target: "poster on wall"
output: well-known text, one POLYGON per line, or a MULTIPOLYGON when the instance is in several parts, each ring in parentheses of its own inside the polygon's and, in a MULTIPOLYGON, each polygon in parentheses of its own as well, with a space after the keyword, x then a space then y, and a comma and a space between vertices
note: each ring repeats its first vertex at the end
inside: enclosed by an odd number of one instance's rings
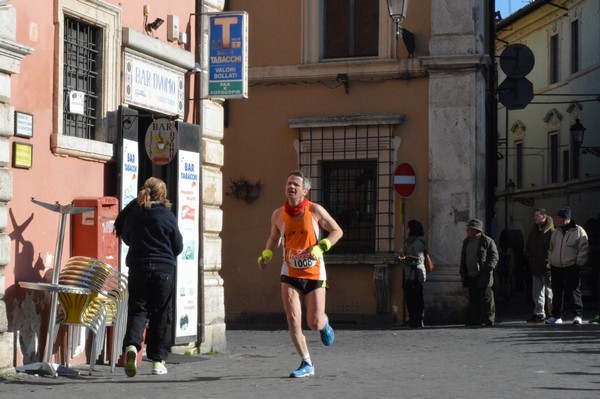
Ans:
POLYGON ((176 303, 175 338, 190 337, 196 338, 198 322, 198 278, 199 242, 200 197, 200 156, 198 152, 185 151, 180 149, 178 153, 178 178, 177 207, 178 222, 183 238, 184 248, 178 259, 176 290, 176 303))
MULTIPOLYGON (((123 138, 122 152, 121 181, 121 193, 120 204, 122 210, 129 202, 137 197, 139 173, 139 158, 138 143, 135 141, 123 138)), ((123 273, 127 274, 127 267, 125 261, 128 247, 125 243, 121 242, 120 259, 121 264, 120 269, 123 273)))

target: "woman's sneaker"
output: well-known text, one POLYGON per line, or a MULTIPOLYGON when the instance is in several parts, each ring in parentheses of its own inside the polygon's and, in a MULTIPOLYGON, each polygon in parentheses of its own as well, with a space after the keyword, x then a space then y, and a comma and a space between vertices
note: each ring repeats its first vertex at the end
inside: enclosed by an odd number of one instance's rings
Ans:
POLYGON ((290 374, 290 378, 300 378, 314 375, 314 366, 310 364, 303 360, 299 368, 290 374))
POLYGON ((165 361, 164 360, 162 361, 153 361, 151 374, 154 375, 160 375, 167 374, 167 369, 165 365, 165 361))
POLYGON ((137 372, 137 353, 138 355, 137 348, 133 345, 129 345, 126 350, 125 358, 126 358, 124 367, 125 373, 128 377, 134 377, 137 372))

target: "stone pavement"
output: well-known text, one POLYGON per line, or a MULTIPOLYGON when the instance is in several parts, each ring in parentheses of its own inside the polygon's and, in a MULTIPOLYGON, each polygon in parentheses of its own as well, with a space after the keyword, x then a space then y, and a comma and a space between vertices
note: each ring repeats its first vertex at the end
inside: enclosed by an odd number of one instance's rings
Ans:
POLYGON ((337 328, 335 345, 324 348, 317 332, 307 332, 307 338, 315 366, 316 376, 302 379, 290 379, 287 375, 301 363, 285 330, 229 330, 227 351, 213 355, 192 356, 172 355, 168 364, 169 374, 160 376, 150 376, 151 363, 144 361, 135 378, 127 378, 121 367, 111 374, 108 366, 97 366, 93 376, 87 375, 87 367, 80 366, 81 376, 49 378, 19 373, 15 375, 0 377, 0 398, 8 399, 124 398, 128 399, 153 398, 185 399, 190 398, 423 398, 600 398, 600 326, 566 324, 561 326, 531 325, 519 320, 504 320, 491 328, 469 328, 462 326, 445 326, 416 329, 399 328, 357 330, 337 328))

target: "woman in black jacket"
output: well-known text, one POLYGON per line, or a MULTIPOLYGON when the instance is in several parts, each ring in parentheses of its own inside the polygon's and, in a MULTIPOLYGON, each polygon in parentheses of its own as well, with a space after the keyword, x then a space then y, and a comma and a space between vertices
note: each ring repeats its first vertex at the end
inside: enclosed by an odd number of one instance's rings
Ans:
POLYGON ((424 262, 426 247, 426 242, 424 236, 424 229, 421 223, 416 220, 410 220, 407 224, 408 235, 406 242, 404 255, 401 259, 404 264, 409 267, 408 278, 403 282, 404 296, 409 314, 409 319, 408 323, 410 328, 418 328, 423 327, 424 309, 423 286, 426 279, 426 272, 424 262))
POLYGON ((123 347, 126 354, 125 372, 128 377, 136 376, 137 369, 137 354, 141 349, 145 328, 148 321, 146 344, 147 357, 152 360, 152 374, 167 374, 165 364, 172 341, 172 320, 175 269, 177 264, 176 257, 183 251, 183 242, 176 218, 170 209, 171 204, 167 197, 167 186, 161 179, 150 177, 144 184, 137 198, 131 201, 120 213, 115 222, 115 232, 128 247, 126 262, 128 269, 129 292, 127 328, 123 343, 123 347))

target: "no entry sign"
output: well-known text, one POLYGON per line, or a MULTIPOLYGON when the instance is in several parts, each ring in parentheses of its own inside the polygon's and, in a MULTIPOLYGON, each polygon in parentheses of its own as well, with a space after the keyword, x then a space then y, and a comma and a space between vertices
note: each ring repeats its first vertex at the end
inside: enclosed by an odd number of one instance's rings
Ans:
POLYGON ((413 193, 415 189, 416 182, 416 178, 414 168, 408 163, 400 163, 396 168, 394 172, 393 179, 393 185, 394 189, 402 198, 406 198, 410 197, 413 193))

